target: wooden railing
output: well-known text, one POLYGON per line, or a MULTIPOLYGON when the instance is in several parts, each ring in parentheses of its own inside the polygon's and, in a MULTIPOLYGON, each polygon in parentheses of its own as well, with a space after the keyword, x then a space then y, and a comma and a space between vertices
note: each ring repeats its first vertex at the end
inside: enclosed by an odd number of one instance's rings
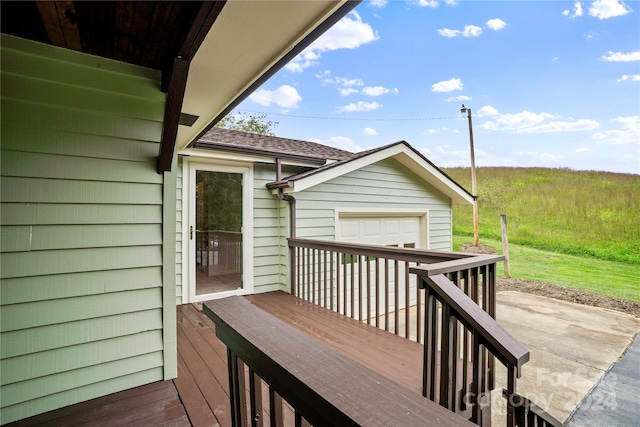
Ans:
POLYGON ((414 426, 430 424, 441 426, 473 426, 470 422, 437 404, 429 401, 310 337, 303 332, 266 313, 240 296, 204 302, 203 311, 215 322, 217 335, 227 347, 230 385, 230 395, 233 426, 282 426, 286 425, 349 426, 414 426))
POLYGON ((479 425, 490 425, 490 411, 491 399, 490 392, 493 388, 493 379, 486 377, 496 372, 492 368, 486 369, 487 356, 493 356, 507 368, 507 427, 516 427, 515 406, 516 380, 520 375, 522 365, 529 360, 529 351, 497 323, 492 317, 469 298, 443 274, 431 275, 427 268, 415 267, 410 271, 419 275, 419 286, 425 289, 426 311, 424 358, 423 395, 458 413, 466 413, 471 421, 479 425))
POLYGON ((215 272, 223 271, 231 273, 238 273, 242 271, 242 233, 238 232, 215 230, 198 230, 196 233, 196 265, 199 270, 204 272, 210 276, 215 272))
MULTIPOLYGON (((528 361, 529 352, 495 321, 496 311, 496 263, 503 260, 502 256, 482 255, 324 241, 292 238, 289 242, 291 258, 292 293, 300 298, 401 336, 424 344, 423 395, 449 409, 464 416, 479 425, 490 425, 491 392, 495 387, 495 357, 507 367, 507 396, 514 397, 521 366, 528 361)), ((511 427, 521 420, 522 406, 512 404, 525 400, 508 399, 507 412, 507 425, 511 427)))
POLYGON ((291 238, 289 242, 291 257, 291 288, 293 294, 305 300, 418 342, 423 340, 424 313, 420 308, 424 306, 424 292, 418 288, 415 275, 409 275, 410 268, 420 265, 428 267, 430 274, 445 274, 474 301, 480 305, 490 316, 495 317, 495 273, 496 263, 503 260, 503 256, 483 255, 382 246, 364 245, 339 242, 291 238))
POLYGON ((528 399, 516 393, 512 393, 510 397, 504 388, 502 394, 505 399, 510 399, 511 403, 514 408, 515 425, 518 427, 561 427, 564 425, 558 420, 528 399))

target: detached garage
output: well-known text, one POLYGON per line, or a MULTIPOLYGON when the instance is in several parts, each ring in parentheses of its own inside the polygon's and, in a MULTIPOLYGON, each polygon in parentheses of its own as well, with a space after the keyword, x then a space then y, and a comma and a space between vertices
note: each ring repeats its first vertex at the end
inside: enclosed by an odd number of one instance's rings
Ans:
POLYGON ((473 204, 473 197, 406 142, 402 142, 356 154, 350 158, 301 173, 267 185, 272 190, 279 190, 296 198, 296 237, 302 238, 335 240, 354 243, 440 250, 452 250, 452 221, 451 208, 453 204, 473 204))

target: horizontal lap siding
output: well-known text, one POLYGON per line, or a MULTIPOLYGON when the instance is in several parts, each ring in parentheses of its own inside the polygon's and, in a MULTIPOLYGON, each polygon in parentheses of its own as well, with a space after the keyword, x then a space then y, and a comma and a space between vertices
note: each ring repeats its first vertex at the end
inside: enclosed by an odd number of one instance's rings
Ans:
POLYGON ((256 164, 254 168, 254 197, 253 222, 254 234, 253 238, 254 278, 254 292, 258 293, 281 289, 286 286, 287 268, 287 246, 286 239, 288 231, 288 203, 280 200, 265 187, 267 183, 275 181, 275 165, 256 164))
POLYGON ((162 245, 163 176, 156 173, 155 164, 162 130, 165 96, 158 89, 158 74, 152 71, 21 40, 2 35, 2 104, 1 259, 0 368, 3 374, 0 395, 0 424, 163 378, 162 245))
POLYGON ((429 249, 440 250, 451 250, 451 200, 394 159, 387 159, 318 185, 296 194, 297 202, 297 234, 300 238, 323 239, 333 240, 335 236, 335 208, 386 209, 428 211, 428 235, 429 249))

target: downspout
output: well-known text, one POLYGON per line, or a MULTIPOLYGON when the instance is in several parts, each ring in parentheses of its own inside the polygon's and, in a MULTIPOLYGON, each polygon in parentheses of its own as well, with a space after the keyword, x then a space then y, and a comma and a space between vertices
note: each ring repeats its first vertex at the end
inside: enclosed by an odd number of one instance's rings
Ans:
MULTIPOLYGON (((290 213, 290 238, 296 238, 296 200, 293 196, 285 194, 282 188, 277 188, 277 194, 278 198, 289 203, 290 213)), ((280 182, 281 179, 282 169, 281 159, 276 158, 276 182, 280 182)))
MULTIPOLYGON (((295 238, 296 234, 296 200, 293 196, 285 194, 282 188, 277 188, 277 194, 278 198, 284 201, 288 202, 290 210, 290 238, 295 238)), ((290 246, 289 248, 290 256, 289 260, 290 264, 290 291, 293 295, 297 295, 296 276, 297 272, 296 267, 296 255, 295 248, 290 246)), ((276 182, 280 182, 282 173, 282 166, 280 158, 276 158, 276 182)))

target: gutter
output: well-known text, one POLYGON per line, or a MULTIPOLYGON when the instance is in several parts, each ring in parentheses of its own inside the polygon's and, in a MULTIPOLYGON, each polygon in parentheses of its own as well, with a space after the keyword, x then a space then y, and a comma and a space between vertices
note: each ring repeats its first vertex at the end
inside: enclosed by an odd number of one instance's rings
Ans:
MULTIPOLYGON (((292 196, 284 193, 283 188, 277 188, 277 194, 278 198, 284 201, 288 202, 290 210, 290 238, 296 238, 296 199, 292 196)), ((282 164, 280 158, 276 158, 276 182, 280 182, 282 173, 282 164)))

